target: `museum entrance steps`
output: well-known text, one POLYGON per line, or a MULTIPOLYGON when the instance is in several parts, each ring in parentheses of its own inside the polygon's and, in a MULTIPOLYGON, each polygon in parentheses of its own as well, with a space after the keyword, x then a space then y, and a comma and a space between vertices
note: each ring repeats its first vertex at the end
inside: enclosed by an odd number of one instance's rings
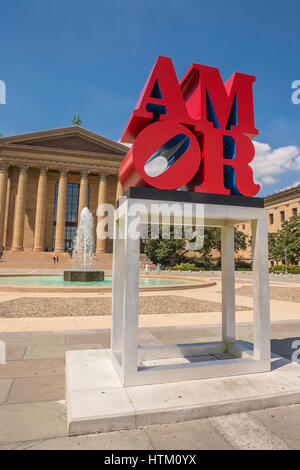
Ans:
MULTIPOLYGON (((0 264, 0 269, 31 269, 33 270, 40 269, 44 270, 53 269, 57 270, 72 269, 72 259, 68 253, 59 253, 59 263, 53 263, 53 252, 35 252, 31 250, 25 250, 23 251, 4 251, 0 264)), ((93 262, 93 269, 110 270, 112 269, 112 253, 104 253, 102 254, 97 254, 93 262)), ((147 258, 145 254, 140 254, 140 270, 144 272, 146 264, 148 264, 151 271, 155 271, 155 265, 147 258)))
MULTIPOLYGON (((53 258, 54 252, 34 252, 31 250, 25 250, 23 251, 4 251, 0 266, 1 270, 6 268, 11 269, 20 269, 20 268, 37 270, 35 269, 72 269, 72 259, 68 253, 59 253, 59 262, 54 263, 53 258)), ((93 269, 111 270, 112 266, 112 253, 104 253, 96 256, 93 262, 93 269)))

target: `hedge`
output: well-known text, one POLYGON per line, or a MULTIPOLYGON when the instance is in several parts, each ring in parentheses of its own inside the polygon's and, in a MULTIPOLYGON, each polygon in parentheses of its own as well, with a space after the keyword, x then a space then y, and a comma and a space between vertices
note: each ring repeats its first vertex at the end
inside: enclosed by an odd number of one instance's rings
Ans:
POLYGON ((298 265, 288 265, 287 267, 284 265, 276 265, 271 268, 270 269, 270 273, 283 273, 287 270, 288 273, 291 274, 300 274, 300 266, 298 265))

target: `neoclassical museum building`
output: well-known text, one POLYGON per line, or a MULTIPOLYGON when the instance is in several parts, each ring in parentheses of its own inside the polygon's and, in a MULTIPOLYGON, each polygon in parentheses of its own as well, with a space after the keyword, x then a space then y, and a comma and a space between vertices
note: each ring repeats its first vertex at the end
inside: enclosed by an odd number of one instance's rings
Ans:
MULTIPOLYGON (((19 251, 32 250, 36 252, 51 251, 62 253, 70 248, 76 231, 80 212, 87 205, 94 216, 95 226, 97 221, 96 210, 99 204, 106 203, 115 204, 122 193, 122 188, 118 180, 119 166, 128 150, 126 146, 85 129, 77 124, 73 126, 0 138, 0 246, 6 250, 19 251)), ((112 248, 110 240, 97 238, 96 253, 110 252, 112 248)))

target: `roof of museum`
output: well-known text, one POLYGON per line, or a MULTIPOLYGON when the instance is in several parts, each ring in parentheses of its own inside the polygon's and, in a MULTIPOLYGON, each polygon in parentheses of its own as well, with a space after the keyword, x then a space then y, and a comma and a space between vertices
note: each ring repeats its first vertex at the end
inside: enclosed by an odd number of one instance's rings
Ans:
POLYGON ((0 137, 0 144, 10 144, 22 142, 28 142, 33 141, 36 139, 44 139, 48 137, 51 137, 67 135, 80 135, 84 137, 103 144, 103 143, 115 148, 115 150, 118 150, 122 153, 127 153, 128 149, 128 146, 116 141, 103 136, 78 125, 73 125, 64 127, 45 130, 30 132, 26 133, 0 137))
POLYGON ((288 200, 298 196, 300 196, 300 182, 295 184, 281 189, 275 192, 264 197, 264 199, 265 203, 269 204, 274 202, 278 200, 288 200))

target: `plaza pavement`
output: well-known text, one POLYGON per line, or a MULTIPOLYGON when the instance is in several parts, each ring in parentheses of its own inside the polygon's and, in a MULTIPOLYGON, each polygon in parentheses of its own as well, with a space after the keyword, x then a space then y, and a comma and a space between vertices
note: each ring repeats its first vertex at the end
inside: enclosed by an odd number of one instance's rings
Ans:
MULTIPOLYGON (((0 318, 0 332, 37 331, 57 331, 72 330, 76 331, 96 329, 103 329, 110 328, 111 322, 110 316, 80 316, 82 317, 28 318, 0 318)), ((157 326, 166 327, 190 325, 219 325, 221 322, 221 311, 217 312, 191 313, 179 314, 139 315, 139 327, 153 327, 157 326)), ((300 318, 300 308, 299 303, 282 300, 274 300, 270 299, 270 306, 271 322, 296 320, 300 318)), ((221 281, 215 277, 216 285, 211 287, 191 290, 173 290, 168 292, 168 295, 195 298, 215 302, 221 302, 221 281)), ((96 297, 101 298, 111 296, 111 293, 90 293, 86 294, 80 293, 16 293, 0 292, 0 302, 21 298, 30 297, 50 297, 54 298, 63 297, 81 298, 86 297, 96 297)), ((252 322, 253 317, 252 310, 252 297, 248 297, 240 295, 236 295, 236 305, 247 307, 250 310, 242 311, 237 311, 236 316, 237 323, 247 323, 252 322)), ((291 283, 288 278, 284 283, 283 281, 274 283, 277 288, 283 288, 288 286, 295 287, 300 284, 291 283)), ((236 288, 252 283, 249 279, 236 279, 236 288)), ((153 292, 141 292, 139 296, 153 296, 153 292)), ((165 296, 167 292, 159 291, 154 293, 157 296, 165 296)))
MULTIPOLYGON (((7 364, 0 366, 0 449, 154 449, 290 449, 300 449, 300 405, 291 406, 174 424, 150 426, 129 430, 95 435, 66 437, 65 368, 65 354, 67 350, 103 348, 109 347, 110 333, 110 316, 104 317, 83 317, 8 319, 0 319, 0 340, 5 341, 7 349, 7 364)), ((180 342, 214 341, 221 338, 220 312, 213 313, 164 315, 141 315, 139 341, 141 345, 165 344, 180 342)), ((271 342, 273 352, 290 359, 293 351, 292 344, 295 339, 300 340, 300 304, 296 302, 271 300, 271 342)), ((237 296, 236 304, 247 306, 250 310, 237 312, 237 338, 252 343, 252 324, 251 297, 237 296)), ((221 301, 221 287, 218 279, 215 287, 190 291, 173 291, 172 295, 188 296, 217 301, 221 301)), ((13 294, 1 293, 0 301, 15 298, 13 294)), ((247 284, 246 280, 237 280, 237 287, 247 284)), ((286 281, 282 282, 282 287, 290 284, 286 281)), ((20 297, 24 294, 14 294, 20 297)))
MULTIPOLYGON (((0 337, 7 344, 7 365, 0 365, 0 449, 174 449, 269 449, 300 448, 300 405, 291 406, 226 416, 165 425, 148 426, 130 430, 94 435, 71 437, 66 437, 65 366, 65 351, 78 349, 105 348, 109 346, 110 331, 102 329, 93 331, 2 333, 0 337)), ((142 328, 140 334, 140 344, 150 344, 176 342, 213 341, 219 337, 220 329, 217 325, 203 326, 179 326, 171 328, 142 328)), ((291 346, 294 339, 300 339, 300 319, 299 321, 277 322, 271 326, 272 351, 290 359, 292 351, 291 346)), ((252 329, 250 324, 238 324, 237 329, 237 337, 251 342, 252 329)))

